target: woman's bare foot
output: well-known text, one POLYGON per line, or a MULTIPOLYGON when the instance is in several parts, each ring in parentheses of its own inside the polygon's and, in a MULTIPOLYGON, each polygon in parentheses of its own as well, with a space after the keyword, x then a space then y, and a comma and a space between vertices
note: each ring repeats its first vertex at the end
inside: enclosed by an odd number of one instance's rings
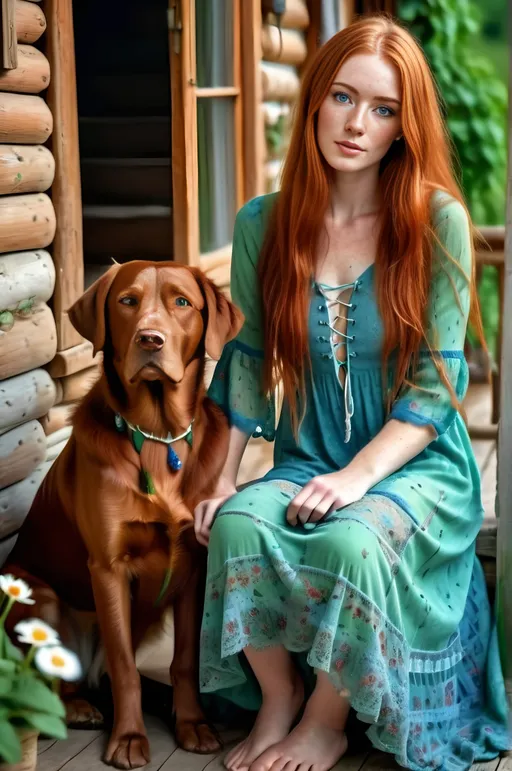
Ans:
POLYGON ((304 687, 298 674, 290 681, 288 689, 281 684, 276 690, 263 696, 263 702, 253 727, 248 737, 234 748, 224 759, 224 766, 231 771, 247 771, 252 762, 273 745, 286 737, 302 705, 304 698, 304 687))
POLYGON ((322 723, 305 717, 285 739, 272 746, 256 759, 250 766, 250 771, 282 771, 286 766, 286 771, 294 771, 312 768, 316 771, 327 771, 333 767, 347 750, 347 739, 345 733, 322 723))
POLYGON ((316 686, 307 704, 301 721, 288 736, 267 749, 250 766, 250 771, 306 771, 327 771, 333 767, 347 750, 347 739, 344 730, 350 707, 348 700, 337 692, 325 672, 318 672, 316 686))

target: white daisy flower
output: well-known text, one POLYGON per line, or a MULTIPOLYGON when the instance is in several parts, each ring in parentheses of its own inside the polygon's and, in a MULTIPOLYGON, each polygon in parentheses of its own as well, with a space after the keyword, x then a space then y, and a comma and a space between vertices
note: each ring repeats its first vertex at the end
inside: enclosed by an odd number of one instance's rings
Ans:
POLYGON ((24 580, 15 578, 13 575, 8 574, 6 575, 0 575, 0 588, 10 599, 23 604, 31 605, 35 603, 35 600, 31 599, 32 590, 24 580))
POLYGON ((50 626, 38 619, 32 619, 20 622, 14 627, 14 631, 18 634, 18 642, 37 647, 41 647, 51 645, 58 645, 60 641, 58 634, 50 626))
POLYGON ((79 660, 76 654, 60 646, 50 646, 40 648, 36 653, 35 658, 35 662, 39 670, 48 677, 56 677, 69 682, 80 680, 82 673, 82 668, 79 660))

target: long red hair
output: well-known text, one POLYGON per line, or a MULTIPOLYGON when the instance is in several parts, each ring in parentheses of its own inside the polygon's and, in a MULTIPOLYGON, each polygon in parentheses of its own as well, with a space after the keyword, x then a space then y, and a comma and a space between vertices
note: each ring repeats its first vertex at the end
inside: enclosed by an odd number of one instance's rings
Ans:
MULTIPOLYGON (((377 54, 393 63, 401 74, 403 140, 394 143, 381 163, 382 225, 378 240, 375 273, 378 303, 384 327, 383 370, 386 374, 390 354, 395 354, 394 381, 386 396, 388 410, 415 364, 421 344, 427 342, 425 317, 429 295, 434 237, 431 225, 430 197, 435 189, 444 190, 464 205, 451 163, 451 142, 441 114, 438 93, 424 55, 412 35, 386 16, 371 16, 362 18, 338 33, 319 49, 304 76, 282 177, 281 188, 271 215, 259 263, 264 320, 265 348, 265 388, 271 393, 279 382, 290 407, 294 431, 299 423, 297 395, 304 394, 305 370, 309 361, 308 334, 308 312, 311 280, 315 273, 316 250, 329 198, 329 182, 332 171, 323 158, 316 139, 317 114, 342 64, 354 54, 377 54)), ((473 259, 471 282, 471 323, 482 341, 483 335, 478 303, 473 259)), ((457 406, 457 401, 440 362, 435 358, 436 365, 457 406)))

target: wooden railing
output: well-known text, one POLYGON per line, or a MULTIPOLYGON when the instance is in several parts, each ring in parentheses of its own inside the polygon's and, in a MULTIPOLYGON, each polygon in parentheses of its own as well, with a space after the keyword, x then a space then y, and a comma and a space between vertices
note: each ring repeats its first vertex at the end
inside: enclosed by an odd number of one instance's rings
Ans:
POLYGON ((501 377, 500 366, 503 325, 503 300, 505 273, 504 256, 505 226, 487 226, 478 228, 480 233, 486 243, 476 251, 477 272, 480 272, 483 266, 488 265, 495 266, 498 272, 499 304, 499 324, 498 328, 496 365, 491 374, 492 398, 491 418, 490 423, 482 425, 469 425, 469 433, 472 439, 495 439, 497 435, 498 424, 500 412, 500 393, 501 377))

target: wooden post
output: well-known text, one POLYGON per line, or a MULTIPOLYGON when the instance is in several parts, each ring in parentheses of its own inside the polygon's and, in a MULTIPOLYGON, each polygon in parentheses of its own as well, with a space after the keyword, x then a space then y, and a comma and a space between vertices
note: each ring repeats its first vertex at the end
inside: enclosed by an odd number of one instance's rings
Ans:
POLYGON ((17 57, 16 15, 16 9, 15 0, 2 0, 1 7, 1 19, 2 33, 1 37, 2 45, 2 67, 5 69, 14 69, 18 66, 17 57))
POLYGON ((68 309, 83 292, 83 257, 82 216, 78 132, 78 116, 76 86, 74 38, 72 11, 72 0, 46 0, 47 38, 47 57, 50 63, 51 81, 48 90, 48 103, 53 117, 55 130, 51 140, 51 147, 55 161, 56 171, 51 193, 56 216, 57 228, 52 247, 52 254, 56 269, 57 279, 53 301, 53 310, 56 322, 58 350, 64 350, 82 342, 82 338, 72 326, 67 314, 68 309))
POLYGON ((262 92, 260 68, 262 17, 260 0, 244 0, 244 19, 241 25, 242 43, 242 79, 244 158, 245 199, 248 200, 265 192, 264 173, 264 163, 265 149, 264 126, 261 104, 262 100, 262 92))
MULTIPOLYGON (((512 476, 510 469, 512 458, 512 324, 504 323, 503 328, 501 363, 501 414, 498 443, 498 473, 497 496, 498 532, 497 545, 497 599, 498 633, 502 663, 509 706, 512 706, 512 653, 511 649, 512 633, 512 476)), ((510 319, 512 312, 512 53, 509 60, 509 101, 508 164, 505 245, 505 267, 504 290, 502 313, 504 319, 510 319)), ((512 709, 509 718, 512 724, 512 709)))

